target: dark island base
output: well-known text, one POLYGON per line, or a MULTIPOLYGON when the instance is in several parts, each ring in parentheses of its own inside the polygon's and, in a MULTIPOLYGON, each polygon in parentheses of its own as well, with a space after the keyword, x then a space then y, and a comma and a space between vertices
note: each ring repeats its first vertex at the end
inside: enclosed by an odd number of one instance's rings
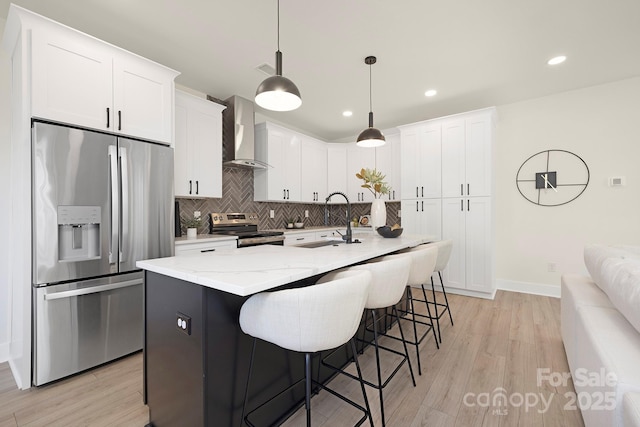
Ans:
MULTIPOLYGON (((253 338, 243 333, 238 322, 240 309, 247 297, 241 297, 151 272, 145 271, 144 399, 150 410, 150 426, 160 427, 179 426, 241 426, 242 411, 253 338), (178 316, 188 322, 186 330, 178 327, 178 316)), ((290 385, 304 377, 304 355, 285 350, 266 342, 258 340, 249 396, 248 412, 290 385)), ((252 415, 252 421, 259 425, 271 425, 277 420, 292 415, 304 401, 304 382, 252 415)), ((319 357, 315 355, 313 372, 317 373, 320 382, 327 382, 336 372, 319 364, 319 357)), ((334 365, 345 366, 350 358, 345 345, 331 358, 334 365)), ((306 286, 315 283, 317 276, 276 289, 306 286)))

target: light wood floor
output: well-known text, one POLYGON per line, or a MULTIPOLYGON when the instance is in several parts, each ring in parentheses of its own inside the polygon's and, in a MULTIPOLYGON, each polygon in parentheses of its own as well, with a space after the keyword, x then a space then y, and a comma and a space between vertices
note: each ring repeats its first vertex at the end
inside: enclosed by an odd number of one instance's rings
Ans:
MULTIPOLYGON (((432 338, 428 337, 421 345, 422 375, 418 377, 414 349, 410 348, 417 386, 413 388, 406 364, 384 390, 387 427, 452 426, 584 426, 579 410, 563 409, 568 401, 566 394, 574 391, 571 382, 565 387, 552 387, 544 382, 538 385, 537 368, 563 373, 569 371, 560 335, 560 300, 552 298, 499 291, 494 301, 452 295, 448 296, 456 325, 452 327, 445 316, 441 321, 443 344, 438 351, 432 338), (492 401, 499 393, 506 397, 506 402, 492 401), (528 399, 530 406, 522 403, 523 399, 528 399)), ((142 356, 137 354, 108 365, 51 385, 25 391, 17 390, 7 364, 0 364, 0 426, 144 426, 148 421, 148 408, 142 404, 142 356)), ((312 399, 314 427, 340 427, 352 424, 359 416, 353 409, 324 391, 312 399)), ((341 374, 330 383, 332 387, 356 400, 361 400, 360 386, 341 374)), ((372 379, 376 368, 370 347, 360 358, 367 379, 372 379)), ((373 411, 375 426, 381 426, 377 391, 368 388, 367 392, 373 411)), ((304 412, 299 410, 285 425, 291 427, 304 425, 304 412)), ((395 361, 394 356, 383 353, 385 361, 395 361)), ((385 345, 397 347, 396 341, 387 340, 385 345)), ((409 332, 409 324, 403 322, 405 332, 409 332)))

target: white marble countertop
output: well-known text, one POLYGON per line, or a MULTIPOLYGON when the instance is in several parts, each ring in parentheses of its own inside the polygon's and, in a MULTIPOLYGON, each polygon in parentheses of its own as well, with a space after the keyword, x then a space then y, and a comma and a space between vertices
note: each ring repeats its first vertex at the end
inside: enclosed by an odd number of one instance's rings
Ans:
POLYGON ((180 237, 175 238, 175 245, 180 245, 198 243, 217 242, 224 241, 237 240, 237 236, 223 235, 202 234, 198 234, 195 238, 187 238, 186 236, 180 237))
POLYGON ((293 282, 410 247, 436 240, 429 236, 417 235, 403 235, 397 238, 386 239, 376 234, 361 239, 362 243, 347 244, 341 243, 335 246, 327 246, 315 248, 307 248, 292 246, 263 245, 243 248, 223 249, 210 252, 140 261, 135 264, 139 268, 240 296, 247 296, 293 282))

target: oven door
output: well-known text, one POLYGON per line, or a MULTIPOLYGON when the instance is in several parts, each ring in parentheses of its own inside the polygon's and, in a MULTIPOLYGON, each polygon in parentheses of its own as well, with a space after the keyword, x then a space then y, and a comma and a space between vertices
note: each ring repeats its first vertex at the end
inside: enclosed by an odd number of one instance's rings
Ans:
POLYGON ((262 245, 277 245, 284 246, 284 235, 262 236, 252 237, 238 238, 238 248, 248 247, 262 245))

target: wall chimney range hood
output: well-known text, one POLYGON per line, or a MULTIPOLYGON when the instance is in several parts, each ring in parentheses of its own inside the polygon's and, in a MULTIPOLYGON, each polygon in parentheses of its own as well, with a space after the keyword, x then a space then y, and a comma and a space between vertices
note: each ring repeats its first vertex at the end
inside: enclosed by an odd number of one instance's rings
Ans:
POLYGON ((223 112, 223 166, 256 169, 265 169, 270 166, 262 161, 255 160, 255 147, 254 128, 255 122, 253 102, 239 96, 235 95, 225 100, 227 107, 223 112))

